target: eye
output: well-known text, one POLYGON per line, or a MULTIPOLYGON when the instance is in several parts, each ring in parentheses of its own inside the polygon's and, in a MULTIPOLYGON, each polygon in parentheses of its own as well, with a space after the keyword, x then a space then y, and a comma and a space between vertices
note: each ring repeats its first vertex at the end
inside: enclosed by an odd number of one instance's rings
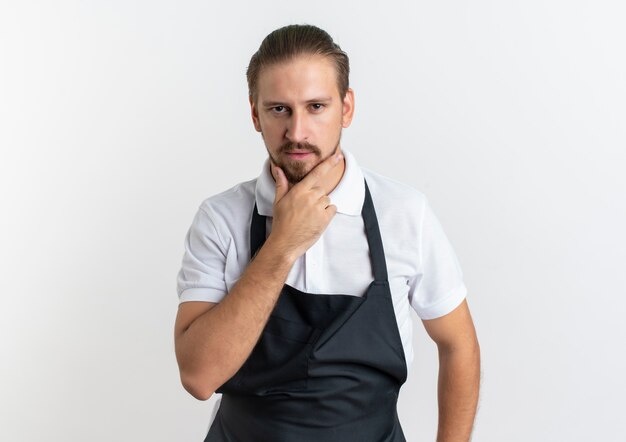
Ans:
POLYGON ((286 106, 278 105, 279 106, 275 106, 272 108, 270 109, 275 113, 279 113, 277 114, 285 113, 287 109, 286 106))
POLYGON ((320 103, 315 103, 311 104, 312 109, 316 111, 322 110, 325 106, 324 104, 320 103))

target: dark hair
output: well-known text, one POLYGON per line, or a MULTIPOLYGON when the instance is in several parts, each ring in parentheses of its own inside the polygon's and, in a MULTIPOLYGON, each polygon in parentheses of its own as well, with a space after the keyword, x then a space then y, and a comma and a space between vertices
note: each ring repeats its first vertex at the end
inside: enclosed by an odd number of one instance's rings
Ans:
POLYGON ((257 84, 260 73, 263 68, 274 64, 290 60, 300 55, 321 55, 330 57, 335 64, 339 93, 343 100, 349 87, 349 57, 333 40, 327 32, 313 25, 288 25, 272 32, 264 38, 257 52, 252 56, 246 72, 249 94, 255 103, 257 98, 257 84))

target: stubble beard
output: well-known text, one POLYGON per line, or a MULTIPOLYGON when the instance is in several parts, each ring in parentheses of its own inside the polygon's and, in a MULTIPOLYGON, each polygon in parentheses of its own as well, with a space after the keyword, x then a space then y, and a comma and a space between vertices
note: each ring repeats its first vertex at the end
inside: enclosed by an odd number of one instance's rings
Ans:
POLYGON ((308 162, 293 160, 281 161, 272 155, 266 145, 266 148, 271 160, 275 165, 281 168, 288 182, 292 185, 294 185, 301 181, 311 170, 331 156, 335 155, 339 147, 341 139, 341 131, 339 137, 333 150, 326 157, 322 158, 321 150, 318 147, 307 142, 297 143, 288 142, 283 144, 279 150, 279 158, 285 158, 285 153, 295 150, 306 150, 312 152, 318 159, 309 170, 308 166, 308 162))

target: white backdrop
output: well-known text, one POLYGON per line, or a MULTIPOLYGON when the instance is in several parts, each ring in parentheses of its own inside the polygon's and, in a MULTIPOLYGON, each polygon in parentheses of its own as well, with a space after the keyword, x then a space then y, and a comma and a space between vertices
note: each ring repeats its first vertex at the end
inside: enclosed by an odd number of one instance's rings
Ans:
MULTIPOLYGON (((355 120, 342 139, 362 165, 416 187, 428 196, 462 264, 483 357, 482 391, 473 440, 481 442, 554 441, 624 441, 626 273, 626 178, 626 106, 625 7, 621 1, 533 0, 523 1, 289 2, 127 1, 1 1, 0 5, 0 441, 202 441, 214 400, 197 402, 180 386, 173 348, 173 325, 178 302, 174 281, 182 258, 184 236, 202 199, 258 174, 266 152, 249 119, 244 69, 265 34, 287 23, 312 23, 326 29, 350 56, 356 100, 355 120)), ((408 441, 435 441, 437 350, 416 317, 415 364, 400 395, 399 413, 408 441)))

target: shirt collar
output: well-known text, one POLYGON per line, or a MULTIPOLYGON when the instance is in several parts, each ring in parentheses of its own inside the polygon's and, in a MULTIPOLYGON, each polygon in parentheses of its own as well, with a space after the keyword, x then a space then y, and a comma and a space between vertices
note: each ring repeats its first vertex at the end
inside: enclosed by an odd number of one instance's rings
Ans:
MULTIPOLYGON (((336 205, 337 212, 352 216, 360 216, 364 200, 365 194, 364 177, 361 169, 352 154, 347 150, 342 148, 345 161, 345 167, 343 175, 339 183, 329 195, 332 204, 336 205)), ((273 216, 273 204, 275 197, 275 181, 271 175, 269 158, 267 158, 264 163, 261 173, 257 180, 255 192, 256 203, 259 214, 265 216, 273 216)))

